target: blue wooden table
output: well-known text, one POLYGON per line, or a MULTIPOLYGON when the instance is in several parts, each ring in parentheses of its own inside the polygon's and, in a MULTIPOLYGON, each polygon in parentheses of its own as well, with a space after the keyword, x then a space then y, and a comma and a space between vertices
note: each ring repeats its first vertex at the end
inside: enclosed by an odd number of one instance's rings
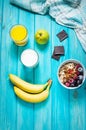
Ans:
POLYGON ((46 15, 44 16, 28 12, 24 10, 22 10, 9 4, 9 0, 0 0, 0 130, 86 130, 86 81, 84 84, 80 89, 74 90, 68 90, 62 87, 59 83, 57 79, 57 70, 59 65, 65 60, 70 58, 77 59, 83 63, 86 68, 86 55, 81 46, 80 43, 77 38, 75 32, 71 29, 62 26, 57 24, 50 16, 46 15), (10 83, 8 75, 10 73, 12 73, 17 75, 27 81, 34 83, 45 83, 50 77, 53 81, 53 83, 50 91, 50 95, 49 97, 45 102, 37 104, 33 104, 27 103, 19 99, 14 93, 13 89, 13 85, 10 83), (18 47, 12 42, 10 37, 9 35, 9 31, 12 25, 14 25, 15 24, 22 24, 26 26, 28 30, 29 34, 29 40, 27 45, 23 47, 18 47), (36 50, 38 52, 39 56, 39 65, 34 69, 30 70, 24 67, 21 62, 20 60, 20 56, 23 50, 28 49, 26 48, 31 48, 36 50), (50 37, 49 42, 45 47, 41 47, 36 44, 34 38, 35 31, 42 28, 48 30, 50 37), (65 49, 65 56, 62 56, 59 61, 56 61, 50 58, 53 52, 54 46, 58 46, 56 45, 63 45, 65 49), (67 32, 69 37, 65 40, 62 42, 60 42, 56 35, 59 32, 64 29, 67 32))

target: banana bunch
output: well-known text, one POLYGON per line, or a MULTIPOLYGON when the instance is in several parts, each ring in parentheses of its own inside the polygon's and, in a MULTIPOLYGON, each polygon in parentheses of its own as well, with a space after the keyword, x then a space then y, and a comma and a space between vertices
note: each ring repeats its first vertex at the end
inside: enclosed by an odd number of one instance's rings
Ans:
POLYGON ((11 82, 15 85, 14 87, 14 91, 17 96, 23 100, 27 102, 34 103, 42 102, 43 101, 47 99, 49 95, 49 89, 51 85, 52 81, 53 80, 47 80, 49 81, 44 84, 32 84, 27 82, 23 80, 17 76, 12 74, 9 74, 9 78, 11 82))

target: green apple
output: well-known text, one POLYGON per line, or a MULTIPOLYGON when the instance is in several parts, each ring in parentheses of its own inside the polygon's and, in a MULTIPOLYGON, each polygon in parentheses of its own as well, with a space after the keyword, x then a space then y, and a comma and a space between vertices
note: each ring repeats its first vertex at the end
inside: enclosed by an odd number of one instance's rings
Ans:
POLYGON ((38 30, 35 34, 35 39, 38 44, 46 44, 48 42, 49 38, 49 34, 46 30, 42 29, 38 30))

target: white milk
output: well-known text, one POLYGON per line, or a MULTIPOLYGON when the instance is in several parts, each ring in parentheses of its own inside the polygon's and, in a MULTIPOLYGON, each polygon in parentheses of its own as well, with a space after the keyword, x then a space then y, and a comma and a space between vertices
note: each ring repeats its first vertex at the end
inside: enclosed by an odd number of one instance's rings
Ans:
POLYGON ((36 51, 31 49, 27 49, 23 51, 21 55, 21 62, 27 67, 35 67, 37 65, 38 61, 38 55, 36 51))

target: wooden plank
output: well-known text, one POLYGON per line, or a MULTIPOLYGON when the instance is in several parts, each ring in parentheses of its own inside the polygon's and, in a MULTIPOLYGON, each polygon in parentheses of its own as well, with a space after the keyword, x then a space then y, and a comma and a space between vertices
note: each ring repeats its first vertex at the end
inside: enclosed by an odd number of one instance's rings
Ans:
MULTIPOLYGON (((51 44, 52 46, 51 39, 51 19, 47 16, 36 15, 35 20, 35 32, 39 29, 46 29, 49 33, 50 37, 49 42, 47 45, 41 46, 43 45, 38 45, 35 41, 34 45, 35 43, 35 50, 38 52, 39 56, 39 63, 37 67, 36 68, 35 70, 34 68, 34 79, 35 83, 45 83, 50 77, 51 79, 51 44)), ((53 85, 50 90, 50 93, 49 98, 45 101, 41 103, 37 104, 34 105, 34 130, 51 130, 51 97, 52 89, 53 85)))
MULTIPOLYGON (((2 36, 2 21, 3 17, 2 13, 3 9, 2 11, 3 7, 2 9, 3 5, 3 1, 1 0, 0 3, 0 44, 1 46, 2 36)), ((0 130, 1 130, 2 120, 2 116, 1 107, 2 103, 1 98, 2 91, 1 87, 0 88, 0 130)), ((1 51, 0 52, 0 80, 1 78, 1 51)), ((1 86, 1 79, 0 81, 0 86, 1 86)), ((1 50, 1 47, 0 49, 1 50)))
POLYGON ((62 42, 60 42, 56 35, 58 33, 64 29, 67 33, 68 31, 69 30, 65 27, 59 25, 52 20, 52 42, 51 40, 52 44, 52 52, 53 54, 54 46, 61 46, 63 45, 65 49, 65 56, 61 56, 60 60, 58 61, 52 59, 51 66, 52 64, 52 77, 53 81, 52 94, 52 114, 51 119, 52 117, 52 130, 68 130, 70 129, 69 122, 69 91, 65 89, 60 85, 58 80, 57 75, 58 68, 61 63, 68 58, 69 58, 69 54, 68 47, 69 44, 68 39, 67 39, 62 42))
MULTIPOLYGON (((86 81, 83 86, 80 88, 76 90, 70 91, 70 130, 76 130, 74 129, 81 130, 85 130, 86 128, 86 122, 85 124, 86 120, 85 116, 86 110, 85 112, 86 108, 86 91, 85 89, 86 85, 86 81)), ((75 33, 74 33, 72 29, 69 33, 70 38, 71 36, 69 43, 70 41, 70 47, 71 45, 70 52, 70 57, 78 60, 81 61, 81 62, 86 68, 86 61, 85 63, 86 55, 81 46, 77 38, 76 37, 75 33)))
MULTIPOLYGON (((28 30, 29 35, 29 39, 27 45, 23 47, 18 47, 18 76, 19 76, 27 81, 33 83, 33 69, 31 69, 24 67, 20 60, 20 57, 23 50, 30 48, 34 48, 34 14, 32 14, 23 10, 19 10, 20 14, 19 12, 19 24, 25 25, 28 30)), ((17 119, 17 129, 20 130, 33 130, 34 125, 33 124, 33 104, 27 103, 17 98, 17 116, 18 114, 17 119)))
POLYGON ((18 14, 18 10, 17 8, 13 8, 9 3, 9 1, 5 0, 3 2, 3 15, 2 32, 2 39, 0 48, 1 52, 1 86, 0 91, 1 89, 1 95, 0 97, 1 103, 0 107, 1 113, 0 129, 3 130, 9 130, 7 129, 15 130, 16 128, 17 119, 16 116, 16 98, 13 91, 13 86, 9 81, 8 74, 11 73, 16 73, 17 67, 17 50, 16 46, 12 43, 9 35, 9 31, 11 27, 14 23, 16 23, 18 16, 17 18, 18 14))
MULTIPOLYGON (((2 6, 3 8, 3 1, 1 0, 0 3, 0 43, 1 45, 2 33, 2 21, 3 17, 2 13, 3 9, 2 6)), ((0 78, 1 76, 1 63, 0 65, 0 78)), ((0 62, 1 60, 1 50, 0 52, 0 62)), ((0 81, 0 83, 1 83, 1 82, 0 81)))

